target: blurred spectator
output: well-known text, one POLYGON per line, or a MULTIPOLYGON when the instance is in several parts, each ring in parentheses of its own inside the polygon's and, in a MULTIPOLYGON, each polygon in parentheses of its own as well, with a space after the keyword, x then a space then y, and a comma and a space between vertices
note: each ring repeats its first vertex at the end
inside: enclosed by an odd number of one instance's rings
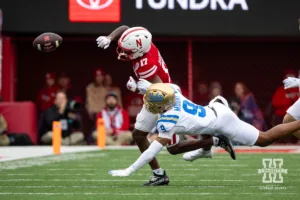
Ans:
POLYGON ((180 89, 183 96, 188 97, 188 89, 187 91, 186 87, 182 86, 182 84, 180 84, 178 80, 173 80, 172 83, 178 86, 180 89))
POLYGON ((80 117, 76 109, 71 102, 68 102, 67 97, 65 93, 60 90, 56 95, 54 105, 45 111, 43 115, 42 121, 42 125, 39 131, 41 138, 41 142, 44 144, 51 144, 52 140, 52 125, 53 121, 60 121, 62 128, 62 145, 74 145, 83 143, 84 136, 82 132, 80 132, 80 117))
POLYGON ((220 83, 216 81, 214 83, 213 81, 210 85, 209 92, 209 99, 211 100, 217 96, 222 95, 222 87, 220 83))
POLYGON ((1 89, 0 91, 0 102, 2 102, 3 101, 1 93, 1 89))
POLYGON ((199 105, 206 105, 210 102, 209 101, 208 84, 204 82, 198 82, 196 86, 196 88, 195 92, 193 96, 194 98, 194 102, 199 105))
POLYGON ((0 146, 8 146, 10 143, 9 137, 6 135, 7 129, 7 123, 3 115, 0 114, 0 146))
POLYGON ((130 117, 130 128, 133 129, 134 127, 134 125, 137 115, 141 110, 143 106, 143 96, 139 94, 131 92, 128 96, 127 94, 124 100, 125 104, 125 108, 128 112, 130 117))
POLYGON ((66 93, 68 100, 73 99, 74 95, 72 87, 70 83, 70 79, 65 73, 61 73, 59 77, 58 78, 58 85, 60 89, 59 90, 64 92, 65 93, 66 93))
POLYGON ((59 88, 56 84, 55 75, 54 73, 47 73, 45 77, 46 84, 44 88, 39 92, 38 97, 37 103, 39 108, 42 112, 46 110, 53 105, 55 97, 56 92, 60 89, 59 88))
POLYGON ((1 113, 0 115, 0 134, 2 134, 6 132, 7 130, 7 123, 3 115, 1 113))
POLYGON ((87 100, 86 105, 87 110, 91 119, 95 119, 96 115, 104 108, 105 104, 105 97, 107 94, 107 88, 104 87, 104 72, 100 69, 96 69, 98 70, 95 70, 94 78, 94 82, 91 83, 87 86, 86 91, 87 100))
POLYGON ((121 91, 119 87, 114 85, 113 82, 112 78, 110 74, 105 74, 104 81, 104 85, 106 88, 108 92, 113 92, 117 95, 119 102, 120 106, 122 107, 123 105, 121 91))
POLYGON ((241 103, 239 98, 232 98, 228 100, 229 105, 231 109, 238 117, 240 119, 243 121, 246 121, 245 117, 241 109, 241 103))
MULTIPOLYGON (((105 124, 106 132, 106 144, 109 145, 129 145, 132 141, 132 134, 129 130, 129 116, 126 110, 125 110, 119 106, 117 94, 110 92, 105 98, 106 105, 105 107, 102 111, 98 113, 97 118, 103 118, 105 124)), ((93 134, 94 139, 96 140, 97 138, 97 134, 96 130, 93 134)))
MULTIPOLYGON (((283 84, 281 84, 281 85, 275 92, 272 98, 272 105, 274 109, 274 116, 272 121, 272 125, 274 125, 281 124, 288 108, 293 105, 296 100, 297 102, 299 92, 299 88, 292 88, 285 90, 283 84)), ((289 77, 297 77, 297 73, 295 70, 287 69, 284 75, 283 80, 289 77)))
POLYGON ((260 130, 264 130, 266 129, 265 124, 262 113, 256 102, 254 95, 251 93, 244 83, 240 82, 237 82, 235 86, 235 93, 236 97, 240 100, 241 104, 241 111, 243 114, 247 123, 251 124, 260 130))
POLYGON ((3 115, 0 114, 0 146, 9 146, 7 145, 16 146, 22 146, 33 145, 33 143, 27 133, 9 133, 7 132, 8 126, 8 124, 5 119, 3 115))

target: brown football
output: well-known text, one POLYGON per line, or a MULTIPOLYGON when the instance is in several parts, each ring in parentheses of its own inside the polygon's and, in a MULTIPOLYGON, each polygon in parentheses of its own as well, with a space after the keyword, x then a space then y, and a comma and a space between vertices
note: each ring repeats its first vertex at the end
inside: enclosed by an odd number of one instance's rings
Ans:
POLYGON ((55 49, 59 47, 63 40, 62 37, 57 34, 49 32, 48 33, 44 33, 38 36, 33 42, 33 46, 40 51, 46 52, 50 52, 55 50, 55 49))

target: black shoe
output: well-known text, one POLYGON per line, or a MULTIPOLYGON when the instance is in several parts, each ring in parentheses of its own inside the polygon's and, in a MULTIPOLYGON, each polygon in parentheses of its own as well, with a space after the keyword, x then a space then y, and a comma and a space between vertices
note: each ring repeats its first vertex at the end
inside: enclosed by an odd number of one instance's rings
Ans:
POLYGON ((151 179, 147 182, 142 185, 144 186, 162 186, 167 185, 169 184, 169 180, 168 175, 167 177, 165 170, 163 174, 164 175, 160 175, 153 172, 153 175, 151 179))
POLYGON ((235 152, 232 145, 230 140, 226 137, 222 135, 215 136, 220 139, 219 140, 218 146, 219 146, 227 151, 230 155, 233 160, 236 160, 236 157, 235 152))

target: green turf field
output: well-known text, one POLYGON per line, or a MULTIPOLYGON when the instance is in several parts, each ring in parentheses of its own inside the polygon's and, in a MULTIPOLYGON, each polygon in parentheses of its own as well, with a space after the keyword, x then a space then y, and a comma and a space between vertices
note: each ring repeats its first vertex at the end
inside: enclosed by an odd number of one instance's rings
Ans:
POLYGON ((110 199, 115 199, 119 200, 128 199, 154 200, 161 199, 208 199, 219 200, 224 199, 239 200, 244 199, 265 200, 270 199, 275 200, 300 199, 300 154, 238 154, 236 161, 231 160, 227 154, 223 154, 215 155, 213 159, 208 159, 198 160, 192 163, 186 162, 182 160, 181 156, 174 156, 170 155, 165 151, 158 157, 162 167, 166 169, 170 179, 170 185, 162 187, 143 187, 140 185, 150 177, 150 171, 148 165, 131 176, 120 178, 112 177, 108 174, 108 170, 124 168, 128 166, 136 159, 139 154, 137 150, 107 150, 97 152, 70 154, 41 158, 30 159, 0 163, 0 200, 12 199, 33 200, 46 200, 50 199, 61 200, 72 200, 97 199, 101 200, 110 199), (288 174, 283 174, 284 184, 279 184, 268 185, 262 183, 262 175, 258 174, 258 169, 262 168, 262 158, 284 158, 284 164, 283 168, 288 169, 288 174))

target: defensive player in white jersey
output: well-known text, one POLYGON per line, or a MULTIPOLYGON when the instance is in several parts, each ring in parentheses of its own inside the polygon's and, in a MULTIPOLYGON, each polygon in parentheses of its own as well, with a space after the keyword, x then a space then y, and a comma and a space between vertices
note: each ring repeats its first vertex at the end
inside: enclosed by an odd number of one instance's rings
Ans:
POLYGON ((300 121, 293 122, 279 125, 265 132, 261 132, 251 125, 240 120, 231 110, 226 104, 226 99, 218 98, 207 106, 203 107, 195 104, 187 99, 167 84, 157 83, 159 84, 152 84, 144 96, 144 102, 148 111, 154 114, 160 114, 160 118, 157 120, 156 125, 159 132, 159 136, 157 140, 153 142, 150 146, 132 165, 125 169, 121 170, 113 170, 109 172, 112 176, 128 176, 130 175, 142 167, 154 158, 170 140, 174 134, 207 134, 211 135, 218 134, 224 135, 229 138, 245 145, 251 146, 255 145, 264 147, 269 145, 283 137, 291 135, 296 131, 300 130, 300 121))
MULTIPOLYGON (((285 123, 289 123, 298 120, 300 120, 300 98, 288 109, 283 121, 285 123)), ((300 80, 299 78, 289 77, 283 81, 285 90, 286 89, 293 88, 299 88, 299 93, 300 91, 300 80)), ((298 131, 294 133, 294 137, 295 136, 299 138, 300 138, 300 131, 298 131)))

